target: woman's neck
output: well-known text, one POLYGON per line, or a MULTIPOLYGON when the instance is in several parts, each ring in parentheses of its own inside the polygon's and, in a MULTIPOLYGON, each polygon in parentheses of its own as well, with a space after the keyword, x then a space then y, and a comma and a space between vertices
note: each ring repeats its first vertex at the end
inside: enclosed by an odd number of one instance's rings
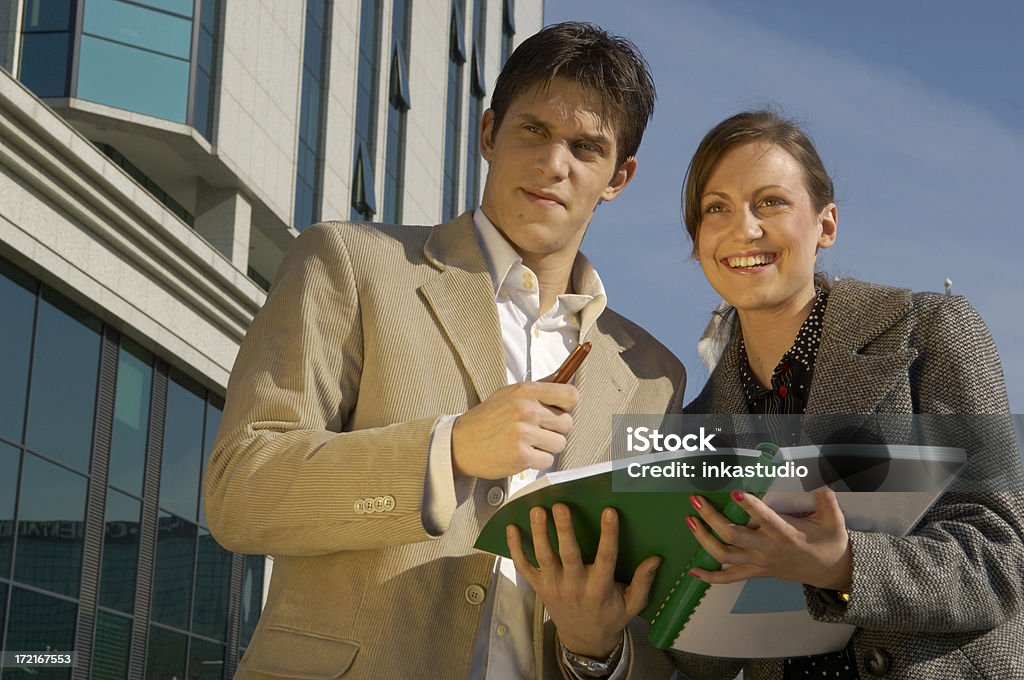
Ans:
POLYGON ((771 385, 771 379, 775 369, 784 355, 793 345, 801 326, 810 314, 815 302, 813 294, 804 304, 781 310, 757 310, 749 311, 737 310, 749 365, 754 376, 761 385, 767 387, 771 385))

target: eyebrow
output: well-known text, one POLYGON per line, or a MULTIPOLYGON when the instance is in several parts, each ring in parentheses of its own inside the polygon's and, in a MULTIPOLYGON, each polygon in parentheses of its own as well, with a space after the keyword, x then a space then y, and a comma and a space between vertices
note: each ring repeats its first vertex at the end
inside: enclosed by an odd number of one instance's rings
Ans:
MULTIPOLYGON (((608 137, 599 133, 585 134, 578 137, 578 141, 584 141, 593 143, 606 148, 612 144, 612 140, 608 137)), ((552 126, 546 121, 530 113, 519 113, 514 116, 514 118, 523 122, 534 124, 546 130, 552 126)))
MULTIPOLYGON (((786 186, 775 184, 771 184, 762 186, 756 189, 753 193, 760 193, 766 190, 777 189, 781 189, 785 190, 786 186)), ((712 195, 720 196, 727 199, 731 197, 727 193, 719 191, 706 191, 701 197, 702 199, 712 195)))

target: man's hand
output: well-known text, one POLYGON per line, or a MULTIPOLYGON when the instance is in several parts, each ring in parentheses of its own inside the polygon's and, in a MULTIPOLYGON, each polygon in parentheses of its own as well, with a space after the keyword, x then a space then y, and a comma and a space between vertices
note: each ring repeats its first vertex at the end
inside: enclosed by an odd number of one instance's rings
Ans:
POLYGON ((606 508, 602 513, 600 538, 594 564, 583 565, 568 506, 557 504, 552 509, 560 549, 556 555, 549 539, 546 512, 538 506, 531 510, 531 532, 539 569, 534 567, 525 556, 519 531, 513 524, 507 527, 507 537, 511 555, 517 570, 540 596, 557 629, 562 644, 576 654, 593 658, 606 658, 612 653, 627 623, 643 609, 647 602, 649 591, 661 558, 655 555, 643 561, 635 570, 631 583, 627 586, 614 582, 614 574, 618 551, 618 516, 614 509, 606 508))
POLYGON ((572 426, 572 418, 569 413, 579 400, 579 392, 573 385, 544 382, 524 382, 501 388, 484 401, 457 418, 452 428, 452 462, 454 475, 494 479, 504 478, 528 469, 542 470, 552 466, 555 456, 564 450, 567 436, 572 426))
POLYGON ((849 591, 852 579, 852 553, 843 514, 832 489, 825 487, 814 492, 816 511, 804 516, 779 515, 753 494, 741 493, 733 497, 751 516, 751 526, 734 525, 705 500, 696 496, 690 498, 702 518, 721 540, 696 519, 687 522, 698 541, 715 559, 727 566, 718 571, 693 570, 697 577, 712 584, 729 583, 755 577, 769 576, 827 589, 849 591))

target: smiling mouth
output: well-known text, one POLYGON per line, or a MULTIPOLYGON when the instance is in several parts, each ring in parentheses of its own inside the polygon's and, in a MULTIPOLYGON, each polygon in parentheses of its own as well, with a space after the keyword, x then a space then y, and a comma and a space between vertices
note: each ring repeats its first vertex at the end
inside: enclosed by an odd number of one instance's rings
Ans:
POLYGON ((724 259, 725 263, 732 269, 753 269, 773 263, 777 259, 777 254, 773 253, 760 253, 755 255, 747 256, 728 257, 724 259))

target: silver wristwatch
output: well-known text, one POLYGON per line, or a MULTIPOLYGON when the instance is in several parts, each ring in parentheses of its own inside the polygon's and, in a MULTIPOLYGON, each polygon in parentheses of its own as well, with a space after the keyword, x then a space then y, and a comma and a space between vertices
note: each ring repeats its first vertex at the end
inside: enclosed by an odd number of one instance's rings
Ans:
POLYGON ((564 644, 560 644, 563 659, 568 669, 572 671, 578 676, 588 678, 601 678, 610 676, 614 671, 622 655, 624 633, 609 656, 603 660, 595 659, 577 654, 567 649, 564 644))

